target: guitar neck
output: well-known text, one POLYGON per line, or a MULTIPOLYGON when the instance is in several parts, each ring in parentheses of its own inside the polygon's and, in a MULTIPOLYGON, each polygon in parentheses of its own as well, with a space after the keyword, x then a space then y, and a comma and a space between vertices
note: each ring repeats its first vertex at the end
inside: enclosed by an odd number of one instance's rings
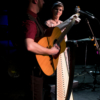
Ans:
POLYGON ((71 22, 70 18, 66 20, 62 23, 57 26, 61 31, 63 29, 71 22))
MULTIPOLYGON (((73 18, 71 22, 70 20, 69 24, 67 20, 66 23, 67 21, 67 26, 65 30, 64 29, 64 33, 63 31, 62 33, 58 39, 57 39, 56 43, 59 45, 64 38, 64 37, 69 31, 74 24, 75 22, 75 18, 73 18)), ((65 24, 65 23, 64 22, 64 24, 65 24)))

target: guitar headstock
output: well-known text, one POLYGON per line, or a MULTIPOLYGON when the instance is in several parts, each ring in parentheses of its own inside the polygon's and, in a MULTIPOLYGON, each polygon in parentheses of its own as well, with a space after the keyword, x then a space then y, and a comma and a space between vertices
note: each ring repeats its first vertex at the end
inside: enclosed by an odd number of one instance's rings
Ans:
POLYGON ((75 13, 79 16, 80 16, 80 12, 79 14, 80 10, 80 6, 76 6, 75 11, 75 13))

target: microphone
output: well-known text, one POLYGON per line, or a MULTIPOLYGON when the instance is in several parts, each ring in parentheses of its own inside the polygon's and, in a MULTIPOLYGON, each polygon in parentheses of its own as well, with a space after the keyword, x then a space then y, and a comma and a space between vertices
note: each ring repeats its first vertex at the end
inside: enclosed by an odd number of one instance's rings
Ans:
POLYGON ((85 12, 79 9, 81 8, 78 6, 76 6, 75 11, 76 13, 80 13, 89 17, 93 19, 95 19, 95 16, 89 12, 87 11, 85 12))

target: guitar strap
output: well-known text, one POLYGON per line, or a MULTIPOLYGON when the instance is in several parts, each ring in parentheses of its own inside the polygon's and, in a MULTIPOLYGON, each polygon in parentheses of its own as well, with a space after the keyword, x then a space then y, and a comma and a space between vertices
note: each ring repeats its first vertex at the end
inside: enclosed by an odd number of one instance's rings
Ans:
POLYGON ((28 14, 28 16, 30 20, 35 22, 37 26, 37 33, 36 37, 39 37, 37 36, 42 37, 43 37, 44 33, 44 31, 42 27, 41 28, 41 23, 38 17, 37 18, 36 20, 32 15, 28 14))

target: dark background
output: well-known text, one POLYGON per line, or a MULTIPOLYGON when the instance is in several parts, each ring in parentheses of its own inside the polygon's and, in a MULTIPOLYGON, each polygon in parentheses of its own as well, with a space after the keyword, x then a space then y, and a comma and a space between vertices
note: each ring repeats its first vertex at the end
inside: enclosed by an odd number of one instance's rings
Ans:
MULTIPOLYGON (((65 9, 63 13, 63 14, 60 19, 64 21, 65 20, 71 16, 71 15, 75 13, 75 8, 76 6, 80 6, 80 9, 84 11, 88 11, 93 14, 94 14, 94 15, 99 21, 100 16, 99 11, 100 8, 99 3, 97 0, 96 2, 88 0, 88 3, 87 0, 82 1, 78 0, 77 2, 77 0, 73 2, 74 1, 71 1, 61 0, 61 3, 62 1, 65 7, 65 9)), ((0 1, 0 12, 1 12, 0 14, 7 14, 8 16, 8 21, 9 25, 12 25, 13 27, 14 20, 19 17, 20 17, 23 12, 20 12, 25 8, 24 6, 26 5, 25 0, 19 0, 15 1, 11 0, 2 0, 4 1, 0 1), (7 12, 3 11, 6 10, 7 10, 7 12)), ((84 16, 80 15, 81 21, 78 25, 75 25, 73 30, 74 32, 75 33, 71 34, 71 37, 69 34, 69 39, 77 39, 86 38, 92 35, 91 34, 91 33, 86 21, 86 16, 84 16)), ((42 22, 43 22, 48 19, 51 18, 51 10, 52 4, 56 1, 58 0, 45 0, 45 3, 43 8, 41 12, 39 13, 39 17, 40 17, 42 22)), ((98 21, 96 20, 94 20, 90 18, 88 18, 89 21, 93 31, 96 37, 99 37, 99 30, 100 32, 99 27, 100 25, 98 21)))
MULTIPOLYGON (((64 21, 65 20, 68 18, 73 14, 75 14, 75 8, 76 6, 80 6, 80 9, 83 11, 87 11, 93 14, 97 19, 97 20, 92 19, 86 16, 80 15, 81 21, 78 25, 75 25, 73 26, 68 34, 68 39, 71 40, 76 40, 83 39, 87 38, 92 37, 92 34, 90 29, 87 23, 86 18, 87 18, 89 22, 92 29, 92 31, 97 38, 100 38, 100 22, 99 24, 100 18, 99 10, 100 8, 99 1, 83 0, 85 1, 78 0, 75 1, 61 0, 62 3, 63 1, 64 7, 65 5, 63 14, 60 19, 64 21)), ((10 35, 8 34, 12 33, 14 34, 16 30, 14 30, 14 27, 17 26, 17 22, 15 20, 20 18, 24 11, 26 6, 27 6, 27 2, 24 0, 15 0, 17 1, 11 0, 0 0, 0 44, 1 48, 0 52, 1 58, 1 63, 6 62, 10 63, 9 62, 9 56, 10 58, 13 51, 14 53, 15 49, 13 47, 12 43, 10 40, 10 35)), ((94 42, 88 41, 80 41, 82 42, 78 42, 78 45, 76 53, 76 64, 84 64, 85 62, 85 57, 86 43, 87 45, 87 64, 95 64, 96 59, 98 59, 96 55, 96 51, 94 46, 94 42)), ((57 0, 45 0, 45 3, 43 8, 39 14, 38 14, 40 18, 43 23, 48 19, 51 18, 51 10, 52 4, 57 0)), ((99 44, 99 39, 98 42, 99 44)))
MULTIPOLYGON (((11 95, 9 94, 13 94, 13 98, 17 99, 20 95, 19 94, 20 94, 24 95, 22 93, 18 91, 18 93, 14 90, 22 90, 19 88, 22 88, 20 84, 22 84, 21 83, 18 78, 13 77, 15 76, 19 77, 18 76, 17 70, 16 70, 18 66, 16 65, 18 58, 16 54, 16 50, 13 45, 10 38, 10 34, 12 34, 14 35, 17 30, 13 29, 17 26, 17 24, 16 20, 20 20, 19 19, 23 14, 26 4, 27 6, 26 0, 0 0, 0 89, 1 97, 4 100, 8 99, 8 96, 11 100, 15 100, 13 99, 11 99, 11 95), (13 70, 16 72, 13 74, 9 75, 9 71, 11 71, 13 70), (17 95, 15 95, 16 93, 17 93, 17 95), (14 91, 16 92, 13 92, 14 91)), ((81 10, 86 11, 88 11, 94 15, 98 20, 94 20, 90 18, 88 18, 90 24, 94 34, 97 38, 100 38, 100 23, 99 25, 100 17, 100 5, 99 0, 61 0, 63 3, 65 7, 63 14, 60 19, 64 21, 65 20, 75 13, 75 8, 76 6, 80 6, 81 10)), ((100 62, 99 55, 96 54, 95 46, 94 45, 93 46, 94 42, 85 40, 87 41, 84 41, 78 42, 78 46, 76 52, 76 62, 75 60, 76 65, 91 65, 98 64, 96 63, 100 62), (87 47, 87 53, 85 52, 86 50, 86 45, 87 47)), ((68 34, 68 39, 71 40, 78 40, 87 38, 92 37, 92 34, 86 21, 86 18, 88 17, 80 15, 81 21, 78 25, 75 25, 73 26, 68 34)), ((46 21, 47 19, 51 18, 51 10, 52 4, 57 0, 45 0, 45 2, 44 6, 42 10, 39 14, 39 16, 42 22, 46 21)), ((99 42, 100 40, 98 40, 98 44, 99 42)), ((78 77, 81 79, 83 78, 78 77)), ((90 76, 89 79, 91 79, 90 76)), ((81 67, 83 66, 79 66, 81 67)), ((83 95, 83 92, 82 93, 83 95)))

